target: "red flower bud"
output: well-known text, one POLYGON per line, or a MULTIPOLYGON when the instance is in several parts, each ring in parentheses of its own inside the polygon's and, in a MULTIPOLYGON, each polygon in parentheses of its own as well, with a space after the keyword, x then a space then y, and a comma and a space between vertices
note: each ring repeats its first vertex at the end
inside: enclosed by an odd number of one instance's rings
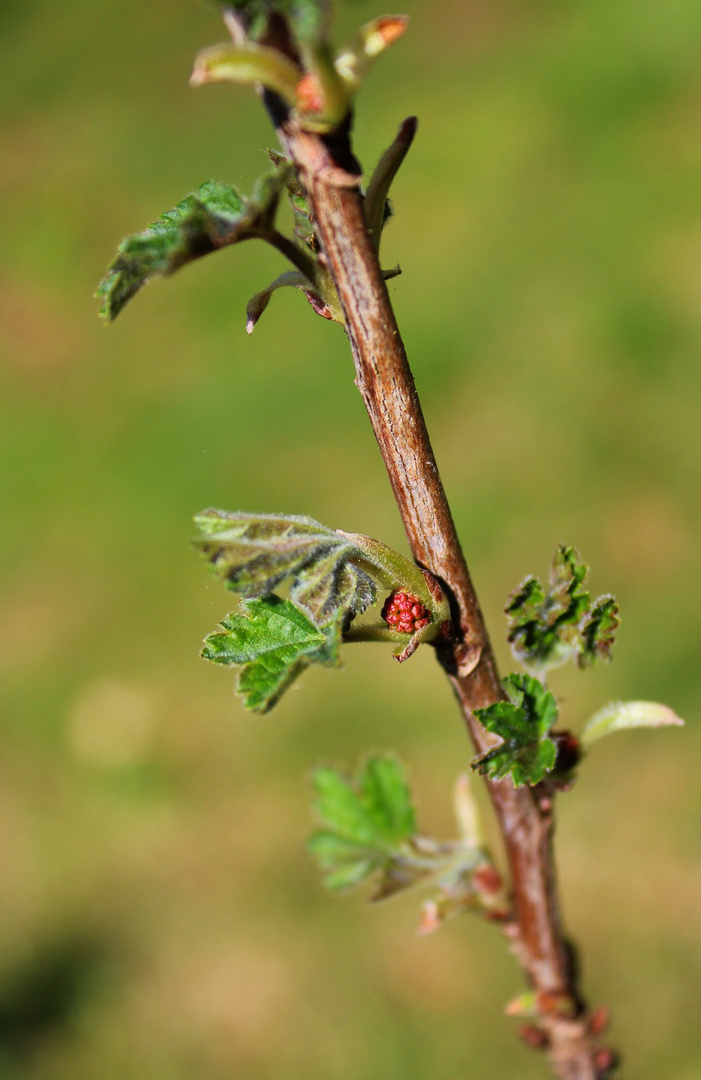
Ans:
POLYGON ((400 591, 397 591, 388 597, 380 614, 390 627, 401 633, 413 634, 427 625, 431 622, 430 612, 426 609, 417 596, 400 591))

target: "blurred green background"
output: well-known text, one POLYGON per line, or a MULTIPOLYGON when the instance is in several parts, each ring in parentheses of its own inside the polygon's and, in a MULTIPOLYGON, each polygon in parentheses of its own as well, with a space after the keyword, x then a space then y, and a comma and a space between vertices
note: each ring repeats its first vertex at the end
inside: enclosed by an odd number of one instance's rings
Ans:
MULTIPOLYGON (((233 605, 188 547, 191 514, 208 505, 302 514, 403 547, 403 534, 358 393, 343 332, 316 317, 298 293, 279 292, 250 340, 244 330, 246 299, 283 269, 278 255, 252 243, 212 257, 145 291, 111 329, 100 327, 91 294, 117 244, 210 176, 250 188, 274 139, 254 94, 234 87, 187 88, 194 51, 224 38, 217 14, 189 0, 5 0, 0 8, 0 295, 2 527, 0 821, 0 1076, 9 1080, 377 1080, 543 1078, 545 1064, 513 1038, 501 1011, 522 982, 496 931, 466 916, 426 940, 416 937, 417 897, 409 894, 377 907, 325 895, 302 847, 310 826, 308 770, 321 759, 353 764, 366 749, 393 747, 410 763, 424 828, 451 836, 450 785, 472 756, 449 692, 429 649, 399 669, 383 646, 350 649, 343 672, 310 671, 269 718, 246 716, 233 695, 233 675, 198 660, 199 641, 233 605)), ((370 169, 405 115, 419 114, 420 133, 394 189, 396 216, 385 235, 384 264, 404 267, 391 288, 444 478, 503 669, 510 667, 501 612, 506 594, 529 572, 544 573, 556 542, 574 543, 592 566, 592 590, 616 592, 624 615, 614 665, 585 674, 561 670, 552 679, 567 723, 575 728, 610 698, 660 699, 689 721, 681 731, 624 734, 596 749, 559 811, 558 847, 567 924, 583 946, 584 984, 592 1001, 614 1006, 613 1042, 625 1048, 628 1077, 697 1080, 701 1075, 701 870, 699 532, 701 521, 701 7, 696 0, 415 0, 410 33, 374 70, 358 102, 356 150, 370 169)), ((381 11, 366 0, 339 5, 338 38, 381 11)))

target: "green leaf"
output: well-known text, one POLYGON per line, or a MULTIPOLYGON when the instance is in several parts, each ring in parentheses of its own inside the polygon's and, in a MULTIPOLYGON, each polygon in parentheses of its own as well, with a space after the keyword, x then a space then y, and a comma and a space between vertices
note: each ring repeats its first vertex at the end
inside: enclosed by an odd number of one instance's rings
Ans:
POLYGON ((194 520, 207 537, 196 541, 195 545, 231 590, 248 597, 267 596, 285 580, 291 581, 291 600, 319 630, 330 629, 335 641, 339 641, 344 625, 376 600, 376 588, 370 576, 351 560, 362 558, 362 553, 348 538, 307 517, 226 513, 218 510, 207 510, 194 520))
POLYGON ((382 156, 372 175, 364 199, 364 211, 368 229, 376 251, 379 252, 382 231, 390 212, 388 198, 390 187, 414 139, 417 128, 417 121, 415 117, 411 117, 403 122, 395 139, 382 156))
POLYGON ((588 571, 587 565, 579 562, 579 558, 574 548, 561 545, 556 551, 551 568, 549 588, 545 588, 537 578, 529 576, 512 595, 505 610, 509 619, 509 640, 515 657, 529 668, 538 670, 558 665, 574 656, 583 668, 598 659, 610 660, 615 631, 619 625, 618 607, 613 597, 604 596, 592 603, 590 595, 582 586, 588 571))
MULTIPOLYGON (((296 270, 282 273, 265 289, 254 295, 249 301, 247 307, 247 320, 246 329, 248 334, 252 333, 259 319, 267 308, 273 293, 279 288, 290 287, 300 289, 308 295, 314 291, 310 282, 305 275, 296 270)), ((320 297, 316 297, 317 302, 320 306, 323 302, 320 297)))
POLYGON ((548 734, 558 718, 558 707, 554 696, 536 679, 529 675, 511 674, 502 680, 509 699, 474 711, 485 727, 502 738, 502 744, 481 755, 472 762, 472 768, 494 781, 510 775, 515 786, 538 783, 555 766, 556 746, 548 734))
POLYGON ((412 866, 403 847, 417 832, 414 806, 402 766, 393 755, 373 755, 367 760, 356 778, 352 779, 332 767, 317 768, 313 775, 313 786, 317 796, 314 808, 323 828, 314 833, 308 843, 309 849, 325 876, 323 881, 331 889, 343 889, 359 883, 378 870, 393 877, 392 886, 380 886, 383 895, 412 883, 424 874, 424 868, 412 866))
POLYGON ((282 15, 299 40, 313 42, 322 40, 328 31, 329 17, 329 5, 323 0, 217 0, 218 6, 224 9, 231 9, 238 15, 249 37, 254 40, 259 40, 264 36, 268 28, 268 22, 271 14, 282 15))
POLYGON ((365 807, 374 825, 377 836, 383 836, 387 845, 394 845, 415 834, 417 830, 415 811, 411 794, 403 768, 394 756, 371 756, 366 763, 364 772, 360 779, 360 786, 365 807))
POLYGON ((247 307, 247 320, 246 329, 248 334, 252 333, 261 316, 267 308, 273 293, 279 288, 288 287, 297 288, 303 292, 314 311, 320 316, 344 324, 344 317, 334 289, 332 302, 328 304, 306 275, 298 271, 289 271, 280 275, 265 289, 254 295, 249 301, 247 307))
POLYGON ((282 694, 306 667, 312 663, 333 664, 336 658, 326 636, 305 618, 303 614, 290 602, 273 595, 266 598, 249 600, 242 603, 242 613, 229 614, 221 623, 223 629, 207 635, 201 654, 206 659, 225 665, 242 665, 236 691, 242 698, 245 707, 253 711, 266 712, 279 700, 282 694))
POLYGON ((350 779, 340 772, 330 767, 320 767, 314 772, 313 785, 318 797, 315 808, 320 819, 334 834, 356 843, 384 849, 389 849, 416 833, 415 810, 403 767, 393 755, 374 755, 369 757, 355 779, 350 779))
POLYGON ((332 767, 321 767, 314 772, 313 783, 317 798, 314 808, 322 826, 309 840, 308 848, 324 875, 324 885, 333 890, 344 890, 374 876, 375 886, 369 900, 377 902, 419 883, 433 885, 437 891, 434 899, 424 906, 420 932, 425 933, 435 929, 449 916, 469 910, 506 911, 506 900, 501 879, 484 844, 474 805, 466 806, 464 801, 469 798, 467 777, 462 777, 458 783, 457 811, 463 835, 459 840, 441 842, 418 833, 414 806, 403 768, 392 754, 376 754, 369 757, 354 779, 332 767))
POLYGON ((646 727, 683 726, 684 722, 671 708, 657 703, 640 701, 636 702, 612 702, 594 714, 586 724, 580 737, 582 748, 585 752, 589 751, 596 741, 614 732, 634 728, 646 727))
POLYGON ((278 50, 249 42, 238 45, 227 43, 205 48, 197 54, 189 84, 195 87, 210 83, 227 82, 246 85, 259 83, 278 94, 290 107, 294 107, 297 100, 297 85, 301 77, 301 70, 278 50))
POLYGON ((168 275, 197 258, 255 235, 262 235, 271 228, 281 189, 286 180, 286 168, 277 168, 269 176, 258 182, 250 198, 245 198, 231 185, 208 181, 140 233, 124 238, 95 295, 104 299, 100 313, 107 321, 112 321, 145 283, 156 275, 168 275))
POLYGON ((271 7, 287 17, 298 40, 309 43, 317 43, 323 41, 328 33, 330 18, 330 4, 325 0, 271 0, 271 7))
POLYGON ((361 883, 381 867, 384 861, 377 852, 367 850, 340 837, 319 831, 312 835, 307 842, 308 849, 324 875, 323 881, 326 887, 333 891, 345 890, 361 883))
POLYGON ((332 530, 307 517, 226 512, 210 508, 194 519, 205 536, 193 543, 230 590, 250 598, 268 596, 284 583, 290 587, 290 599, 318 629, 327 634, 329 649, 337 650, 342 641, 385 640, 397 643, 396 659, 404 661, 423 643, 434 639, 450 615, 449 603, 438 585, 404 556, 368 536, 332 530), (384 623, 351 627, 352 621, 378 599, 376 582, 389 589, 403 589, 415 595, 429 615, 413 633, 400 633, 384 623))
POLYGON ((317 243, 312 222, 311 212, 304 189, 291 165, 290 161, 285 155, 274 149, 268 149, 267 154, 273 164, 278 167, 288 167, 286 187, 289 201, 293 212, 295 233, 300 240, 316 254, 317 248, 317 243))
POLYGON ((618 604, 612 596, 606 596, 598 599, 582 623, 582 640, 578 660, 581 667, 593 664, 596 659, 610 660, 615 637, 615 632, 620 624, 618 616, 618 604))

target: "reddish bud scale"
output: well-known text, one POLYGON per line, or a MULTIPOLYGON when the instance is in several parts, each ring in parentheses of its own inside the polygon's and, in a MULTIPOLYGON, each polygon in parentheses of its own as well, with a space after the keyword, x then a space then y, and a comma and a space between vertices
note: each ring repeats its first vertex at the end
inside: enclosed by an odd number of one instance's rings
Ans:
POLYGON ((405 33, 408 21, 406 17, 381 17, 377 20, 376 31, 381 37, 385 46, 388 46, 392 44, 405 33))
POLYGON ((492 865, 486 863, 478 866, 473 873, 473 882, 478 892, 491 896, 497 894, 502 886, 502 881, 500 875, 492 865))
POLYGON ((610 1020, 610 1012, 607 1006, 599 1006, 592 1014, 589 1021, 589 1030, 592 1035, 598 1036, 604 1033, 608 1028, 610 1020))
POLYGON ((555 771, 561 773, 565 773, 569 772, 576 767, 582 757, 581 745, 577 737, 568 731, 556 731, 552 736, 557 748, 557 755, 555 767, 555 771))
POLYGON ((402 633, 413 634, 427 625, 431 622, 431 616, 418 597, 412 594, 399 591, 391 594, 387 599, 382 609, 381 615, 390 628, 402 633))
POLYGON ((526 1044, 535 1049, 544 1049, 549 1045, 549 1040, 546 1032, 534 1025, 523 1025, 517 1029, 517 1033, 526 1044))
POLYGON ((594 1063, 600 1080, 607 1080, 618 1066, 619 1062, 618 1055, 612 1050, 608 1048, 601 1048, 595 1052, 594 1059, 594 1063))
POLYGON ((297 102, 299 107, 303 112, 310 113, 322 113, 325 103, 319 80, 313 73, 307 72, 299 81, 296 88, 297 102))

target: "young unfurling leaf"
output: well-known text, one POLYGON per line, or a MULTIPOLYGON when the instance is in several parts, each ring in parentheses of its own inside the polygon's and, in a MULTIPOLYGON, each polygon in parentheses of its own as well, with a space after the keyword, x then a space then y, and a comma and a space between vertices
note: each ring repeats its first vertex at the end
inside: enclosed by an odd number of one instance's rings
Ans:
POLYGON ((369 69, 377 58, 406 32, 409 21, 408 16, 381 16, 362 26, 355 36, 338 51, 334 63, 339 74, 354 92, 358 89, 369 69))
POLYGON ((252 333, 259 319, 267 308, 273 293, 279 288, 290 287, 296 288, 302 291, 315 311, 324 317, 335 321, 344 322, 340 307, 331 306, 325 302, 305 275, 296 270, 286 272, 280 275, 265 289, 254 295, 247 304, 247 318, 246 329, 248 333, 252 333))
POLYGON ((297 99, 296 89, 300 76, 299 68, 277 50, 248 42, 238 45, 228 43, 212 46, 200 51, 196 58, 189 85, 196 87, 209 83, 228 82, 250 85, 260 84, 273 91, 291 106, 295 106, 297 99))
POLYGON ((593 715, 585 726, 579 738, 584 752, 589 751, 594 743, 605 736, 617 731, 643 727, 682 726, 684 723, 671 708, 657 703, 641 701, 632 702, 612 702, 593 715))
POLYGON ((310 663, 336 664, 341 641, 357 639, 349 633, 351 622, 377 600, 377 583, 388 589, 409 583, 421 596, 413 596, 425 618, 415 620, 405 632, 387 627, 362 627, 357 640, 389 640, 398 643, 397 659, 407 659, 421 642, 433 639, 450 613, 447 603, 437 583, 430 588, 422 572, 405 557, 368 537, 331 530, 307 517, 234 513, 210 509, 194 518, 204 536, 193 542, 228 588, 245 598, 242 615, 229 615, 218 632, 207 637, 202 656, 219 663, 246 665, 237 686, 247 708, 263 711, 273 706, 289 683, 310 663), (274 594, 279 585, 289 586, 289 601, 284 601, 274 594))
MULTIPOLYGON (((400 870, 409 852, 402 857, 402 846, 417 833, 415 814, 410 791, 402 768, 397 759, 389 755, 369 757, 355 781, 330 767, 319 767, 313 774, 313 784, 317 797, 314 808, 323 828, 313 834, 308 843, 309 849, 325 875, 324 882, 330 889, 339 890, 358 884, 379 870, 394 876, 396 884, 400 870)), ((407 864, 403 869, 403 876, 410 885, 415 878, 407 864)))
POLYGON ((415 117, 409 117, 401 125, 397 135, 390 146, 381 157, 371 177, 364 199, 364 212, 368 228, 375 250, 379 252, 383 228, 389 215, 388 195, 392 183, 411 146, 417 130, 417 121, 415 117))
POLYGON ((288 167, 286 186, 288 197, 293 213, 295 234, 304 244, 316 252, 317 244, 313 226, 311 212, 305 192, 288 158, 277 150, 268 148, 267 155, 275 167, 288 167))
POLYGON ((318 629, 331 628, 338 638, 345 623, 365 610, 376 598, 376 588, 372 579, 362 568, 353 562, 360 554, 356 546, 344 536, 308 518, 270 515, 230 514, 209 509, 195 519, 200 529, 208 535, 194 543, 231 590, 247 597, 269 596, 285 579, 291 581, 291 600, 318 629))
POLYGON ((582 623, 582 639, 578 659, 580 667, 588 666, 594 663, 597 659, 610 660, 615 637, 615 633, 620 623, 618 615, 618 606, 613 596, 603 596, 596 601, 582 623))
POLYGON ((502 680, 509 699, 474 711, 484 726, 503 740, 501 744, 481 755, 472 762, 472 768, 495 781, 510 775, 515 786, 535 785, 554 767, 557 753, 556 745, 548 734, 558 718, 558 708, 554 695, 536 679, 527 675, 513 674, 502 680))
POLYGON ((286 181, 287 167, 278 165, 269 176, 257 184, 249 198, 243 196, 231 185, 209 181, 205 183, 140 233, 124 238, 95 295, 104 299, 100 313, 107 321, 112 321, 146 282, 158 275, 168 275, 197 258, 271 229, 281 189, 286 181))
POLYGON ((229 589, 247 597, 261 597, 271 594, 282 582, 289 582, 291 600, 318 629, 329 631, 337 643, 355 617, 363 613, 377 598, 376 582, 386 588, 410 587, 427 611, 427 617, 412 635, 398 633, 386 628, 371 628, 371 634, 400 643, 402 659, 422 641, 432 640, 449 614, 447 602, 430 591, 423 573, 405 557, 371 538, 328 529, 312 519, 298 516, 264 515, 207 510, 194 519, 205 536, 194 543, 229 589))
POLYGON ((305 667, 313 663, 332 665, 337 664, 337 651, 326 635, 316 627, 290 602, 273 595, 263 599, 244 600, 241 613, 229 614, 221 623, 222 629, 207 635, 201 654, 206 659, 225 665, 242 665, 236 692, 243 700, 244 706, 252 711, 265 712, 272 707, 305 667))
POLYGON ((579 562, 576 550, 561 544, 555 553, 550 573, 549 588, 545 588, 538 578, 530 577, 513 593, 505 610, 509 619, 509 638, 514 656, 527 667, 537 670, 558 665, 575 656, 580 667, 588 666, 598 659, 610 659, 615 631, 619 624, 617 604, 613 597, 604 596, 592 603, 589 593, 582 587, 589 567, 579 562))
MULTIPOLYGON (((322 827, 311 836, 307 846, 324 875, 324 885, 335 891, 345 890, 373 877, 376 885, 369 899, 378 902, 418 883, 433 885, 436 892, 423 906, 419 932, 428 933, 438 928, 449 916, 480 907, 495 913, 504 908, 502 882, 482 841, 475 808, 471 807, 469 833, 458 840, 444 842, 419 834, 412 797, 402 766, 392 754, 370 756, 353 779, 331 767, 318 768, 312 776, 317 799, 313 807, 322 827)), ((459 782, 461 800, 468 798, 466 777, 459 782)))

